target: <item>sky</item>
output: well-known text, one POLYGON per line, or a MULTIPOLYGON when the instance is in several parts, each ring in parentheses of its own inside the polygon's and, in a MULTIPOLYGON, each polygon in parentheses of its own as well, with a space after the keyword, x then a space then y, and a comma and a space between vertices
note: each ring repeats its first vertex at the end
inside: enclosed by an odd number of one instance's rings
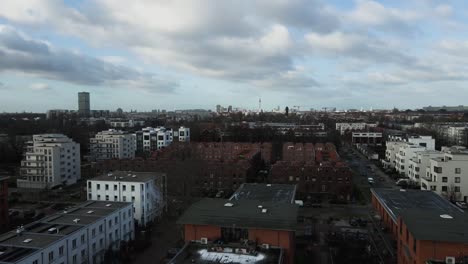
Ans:
POLYGON ((44 112, 49 109, 77 109, 77 92, 85 91, 91 92, 91 108, 115 110, 189 109, 194 108, 214 109, 216 104, 257 110, 260 97, 263 109, 269 110, 275 107, 298 106, 302 109, 327 107, 348 108, 418 108, 429 105, 466 105, 468 96, 468 0, 381 0, 327 0, 131 0, 1 0, 0 9, 0 112, 16 112, 25 111, 44 112))

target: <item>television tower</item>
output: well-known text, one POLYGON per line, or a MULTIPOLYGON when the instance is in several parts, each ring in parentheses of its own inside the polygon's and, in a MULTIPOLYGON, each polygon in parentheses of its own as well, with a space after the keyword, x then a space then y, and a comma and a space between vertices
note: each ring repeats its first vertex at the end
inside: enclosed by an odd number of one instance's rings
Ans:
POLYGON ((261 112, 261 98, 259 98, 259 110, 257 111, 261 112))

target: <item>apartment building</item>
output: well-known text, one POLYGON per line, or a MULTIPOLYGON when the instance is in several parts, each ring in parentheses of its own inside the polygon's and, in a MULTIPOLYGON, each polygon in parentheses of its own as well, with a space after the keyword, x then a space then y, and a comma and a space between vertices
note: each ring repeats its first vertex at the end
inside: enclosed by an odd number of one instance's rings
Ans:
POLYGON ((444 156, 444 152, 433 150, 426 150, 422 151, 416 151, 414 156, 408 160, 408 167, 407 176, 414 182, 420 184, 421 182, 421 178, 427 176, 430 171, 430 160, 434 158, 439 158, 444 156))
POLYGON ((135 235, 132 203, 89 201, 74 207, 39 220, 25 226, 21 226, 16 230, 0 235, 0 263, 35 264, 66 263, 74 264, 83 263, 104 263, 105 257, 113 254, 106 254, 109 250, 119 251, 121 247, 121 242, 133 240, 135 235))
POLYGON ((167 196, 167 192, 166 175, 161 173, 147 172, 115 171, 87 181, 88 200, 107 201, 132 202, 134 207, 134 215, 135 219, 139 225, 145 226, 161 215, 166 206, 167 196))
POLYGON ((382 145, 383 139, 382 133, 380 132, 352 132, 352 143, 355 144, 361 144, 378 145, 382 145))
POLYGON ((93 138, 90 139, 90 153, 94 160, 109 159, 117 159, 134 158, 136 149, 136 139, 135 135, 130 133, 118 130, 110 129, 109 130, 100 132, 93 138))
POLYGON ((165 148, 170 145, 173 141, 173 129, 167 129, 163 127, 151 128, 153 127, 147 127, 135 133, 136 139, 136 146, 137 152, 151 152, 165 148))
POLYGON ((181 142, 190 142, 190 128, 189 128, 182 126, 178 129, 177 137, 178 135, 178 141, 181 142))
POLYGON ((421 189, 426 190, 431 190, 453 201, 468 201, 468 152, 466 149, 454 148, 446 149, 443 157, 438 157, 430 159, 430 167, 425 176, 421 178, 421 189))
POLYGON ((377 124, 368 123, 362 122, 347 122, 343 123, 336 123, 336 130, 341 132, 339 133, 342 135, 346 134, 345 133, 345 131, 358 131, 377 127, 377 124))
POLYGON ((71 139, 64 135, 60 134, 42 134, 33 136, 33 141, 27 142, 24 158, 21 163, 20 177, 17 181, 18 188, 35 188, 39 189, 52 188, 59 185, 70 185, 75 183, 81 178, 80 169, 80 146, 71 139))
POLYGON ((435 150, 435 140, 430 136, 399 136, 389 136, 386 144, 385 159, 381 160, 382 164, 386 168, 394 169, 403 174, 406 174, 407 166, 406 161, 413 157, 412 151, 435 150), (408 148, 410 156, 406 155, 406 153, 401 153, 402 150, 408 148))
POLYGON ((427 147, 424 147, 410 143, 405 143, 407 144, 400 145, 398 150, 396 154, 395 155, 395 168, 397 172, 404 176, 407 176, 409 160, 415 156, 417 151, 425 151, 427 147))

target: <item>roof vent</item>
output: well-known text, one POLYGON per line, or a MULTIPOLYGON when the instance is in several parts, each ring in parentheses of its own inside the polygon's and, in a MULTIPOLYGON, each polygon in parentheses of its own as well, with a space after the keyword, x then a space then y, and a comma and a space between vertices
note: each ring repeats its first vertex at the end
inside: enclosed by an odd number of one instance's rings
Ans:
POLYGON ((108 207, 112 206, 112 204, 107 204, 104 206, 108 207))
POLYGON ((258 208, 263 208, 263 206, 262 205, 258 205, 258 208))
POLYGON ((77 223, 81 220, 77 218, 72 221, 75 223, 77 223))
POLYGON ((136 178, 136 175, 132 175, 132 178, 136 178))
POLYGON ((107 175, 108 177, 112 177, 114 175, 112 173, 108 173, 107 175))
POLYGON ((25 243, 30 243, 33 239, 27 238, 29 239, 26 239, 22 242, 25 243))
POLYGON ((52 228, 48 229, 49 234, 50 233, 53 233, 57 231, 57 228, 52 228))
POLYGON ((406 192, 406 190, 404 189, 400 189, 400 192, 406 192))
POLYGON ((447 219, 453 219, 453 217, 447 214, 443 214, 439 216, 442 218, 447 219))
POLYGON ((232 203, 226 203, 225 202, 224 207, 232 207, 235 205, 232 203))
POLYGON ((263 210, 262 208, 262 213, 267 213, 268 210, 265 208, 263 210))
POLYGON ((266 186, 271 187, 271 184, 267 184, 266 186))
POLYGON ((95 211, 91 210, 86 213, 88 214, 93 214, 94 212, 95 211))

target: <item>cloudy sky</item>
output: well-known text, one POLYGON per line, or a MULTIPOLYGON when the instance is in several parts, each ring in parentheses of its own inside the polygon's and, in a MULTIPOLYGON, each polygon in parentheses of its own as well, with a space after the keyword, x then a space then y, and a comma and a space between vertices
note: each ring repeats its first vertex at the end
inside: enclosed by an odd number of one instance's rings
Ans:
POLYGON ((390 108, 394 106, 402 108, 415 108, 427 105, 451 105, 468 104, 468 0, 388 0, 384 1, 360 0, 239 0, 233 1, 207 0, 0 0, 0 111, 43 111, 56 108, 77 109, 77 91, 90 91, 93 109, 133 109, 144 110, 159 109, 212 108, 217 104, 256 108, 260 96, 265 109, 297 105, 306 108, 336 107, 341 108, 390 108))

